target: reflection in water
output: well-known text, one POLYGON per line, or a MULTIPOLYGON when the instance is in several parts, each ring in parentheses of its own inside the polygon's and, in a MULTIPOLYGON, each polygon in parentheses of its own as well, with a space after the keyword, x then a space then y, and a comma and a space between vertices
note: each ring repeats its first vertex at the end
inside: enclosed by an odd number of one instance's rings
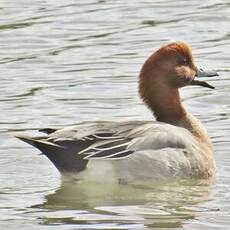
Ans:
POLYGON ((209 181, 192 181, 188 182, 183 181, 168 184, 134 185, 104 184, 99 184, 82 182, 78 183, 64 182, 56 192, 47 196, 45 203, 32 207, 40 209, 40 218, 42 215, 42 224, 74 224, 80 227, 81 226, 92 224, 91 229, 95 223, 108 227, 108 225, 116 224, 118 230, 120 225, 124 224, 129 225, 138 224, 142 226, 166 228, 167 227, 182 227, 184 223, 195 218, 199 212, 208 211, 217 211, 215 210, 208 210, 202 207, 202 204, 211 199, 209 181))

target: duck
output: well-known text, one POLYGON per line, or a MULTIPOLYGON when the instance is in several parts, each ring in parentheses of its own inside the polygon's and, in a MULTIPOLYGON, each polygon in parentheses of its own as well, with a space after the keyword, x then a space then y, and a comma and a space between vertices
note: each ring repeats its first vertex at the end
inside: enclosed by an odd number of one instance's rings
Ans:
POLYGON ((199 69, 196 65, 192 53, 192 49, 186 42, 178 41, 162 46, 149 57, 144 63, 140 71, 139 78, 139 93, 140 97, 144 103, 153 114, 153 120, 115 121, 107 121, 87 122, 64 128, 59 129, 47 128, 38 130, 44 135, 37 137, 31 137, 20 135, 16 137, 36 148, 51 161, 58 170, 63 178, 71 178, 80 181, 87 181, 129 183, 137 181, 191 179, 195 178, 202 179, 214 178, 216 169, 213 145, 209 136, 205 128, 199 120, 189 112, 180 97, 179 89, 188 86, 201 86, 211 89, 215 88, 207 82, 199 79, 203 77, 211 77, 218 76, 217 71, 199 69))

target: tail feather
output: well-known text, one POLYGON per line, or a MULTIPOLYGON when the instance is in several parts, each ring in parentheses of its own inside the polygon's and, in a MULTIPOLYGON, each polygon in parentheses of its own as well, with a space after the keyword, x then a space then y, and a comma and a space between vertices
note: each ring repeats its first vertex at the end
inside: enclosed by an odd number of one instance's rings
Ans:
POLYGON ((56 131, 57 131, 57 129, 49 128, 43 128, 45 129, 40 129, 37 131, 42 132, 48 134, 50 134, 56 131))
POLYGON ((41 151, 54 165, 59 171, 61 174, 64 173, 76 173, 81 171, 84 170, 87 164, 88 160, 84 160, 81 156, 77 154, 79 150, 78 151, 78 147, 75 142, 67 141, 58 143, 58 144, 47 141, 42 139, 38 139, 22 136, 15 136, 19 139, 33 146, 41 151))
POLYGON ((45 145, 52 146, 60 148, 65 148, 62 146, 58 145, 54 143, 43 140, 41 140, 33 138, 22 136, 14 136, 17 138, 37 148, 41 150, 42 152, 42 149, 45 145))

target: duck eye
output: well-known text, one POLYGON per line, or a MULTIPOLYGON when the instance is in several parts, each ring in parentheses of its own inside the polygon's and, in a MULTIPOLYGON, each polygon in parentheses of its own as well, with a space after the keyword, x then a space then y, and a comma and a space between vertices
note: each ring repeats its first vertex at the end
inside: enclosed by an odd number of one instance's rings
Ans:
POLYGON ((187 58, 183 58, 181 61, 181 64, 184 65, 188 65, 189 63, 188 59, 187 58))

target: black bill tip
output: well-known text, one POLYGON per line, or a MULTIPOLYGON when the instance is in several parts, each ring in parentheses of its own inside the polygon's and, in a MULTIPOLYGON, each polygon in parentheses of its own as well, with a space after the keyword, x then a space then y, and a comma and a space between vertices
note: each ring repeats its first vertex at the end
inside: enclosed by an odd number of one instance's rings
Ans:
POLYGON ((197 85, 208 88, 213 89, 215 89, 215 87, 204 81, 194 80, 191 82, 191 85, 197 85))

